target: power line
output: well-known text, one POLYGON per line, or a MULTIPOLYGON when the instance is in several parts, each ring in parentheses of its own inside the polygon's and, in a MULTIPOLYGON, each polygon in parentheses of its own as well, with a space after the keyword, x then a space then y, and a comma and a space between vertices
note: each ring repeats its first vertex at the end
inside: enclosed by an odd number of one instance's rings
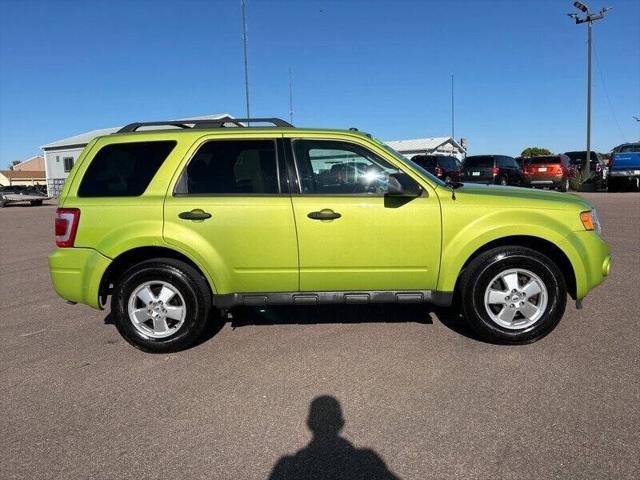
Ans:
POLYGON ((608 92, 602 71, 599 61, 599 57, 597 52, 597 48, 593 49, 595 55, 596 65, 604 92, 612 115, 621 136, 621 137, 626 144, 627 142, 626 138, 618 121, 616 114, 609 96, 608 92))

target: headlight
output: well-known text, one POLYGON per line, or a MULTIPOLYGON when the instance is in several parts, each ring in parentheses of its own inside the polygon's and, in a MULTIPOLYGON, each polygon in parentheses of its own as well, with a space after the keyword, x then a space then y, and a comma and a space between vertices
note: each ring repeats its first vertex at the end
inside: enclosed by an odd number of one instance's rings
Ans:
POLYGON ((584 211, 580 213, 580 218, 585 230, 598 232, 596 233, 601 234, 601 225, 596 211, 597 210, 593 209, 589 211, 584 211))

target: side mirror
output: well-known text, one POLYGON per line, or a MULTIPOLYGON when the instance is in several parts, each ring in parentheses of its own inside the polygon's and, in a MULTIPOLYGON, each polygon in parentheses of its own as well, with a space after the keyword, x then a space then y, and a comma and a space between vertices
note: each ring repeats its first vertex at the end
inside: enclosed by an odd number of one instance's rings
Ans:
POLYGON ((419 197, 423 191, 422 187, 408 175, 404 173, 397 173, 393 174, 390 174, 388 179, 387 196, 398 197, 419 197))

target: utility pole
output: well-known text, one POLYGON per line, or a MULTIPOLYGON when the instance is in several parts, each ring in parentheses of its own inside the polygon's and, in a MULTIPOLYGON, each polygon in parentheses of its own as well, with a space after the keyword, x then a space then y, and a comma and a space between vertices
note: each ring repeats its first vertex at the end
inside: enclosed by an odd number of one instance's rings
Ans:
POLYGON ((451 136, 455 141, 455 121, 454 100, 454 76, 455 75, 451 74, 451 136))
POLYGON ((244 58, 244 69, 245 89, 246 111, 246 115, 247 119, 251 118, 250 113, 250 104, 249 87, 248 66, 247 43, 248 43, 247 34, 246 7, 246 0, 240 0, 241 6, 243 29, 243 36, 244 58))
POLYGON ((289 119, 291 124, 293 124, 293 112, 294 114, 293 107, 292 86, 292 70, 290 66, 289 68, 289 119))
POLYGON ((582 173, 588 178, 590 171, 591 147, 591 102, 592 80, 592 25, 594 21, 604 18, 605 13, 611 8, 602 8, 599 13, 595 14, 590 11, 589 7, 579 1, 575 1, 573 5, 586 15, 580 18, 579 15, 574 13, 568 14, 574 20, 576 24, 588 23, 588 47, 587 100, 587 124, 586 139, 587 145, 586 162, 582 173))

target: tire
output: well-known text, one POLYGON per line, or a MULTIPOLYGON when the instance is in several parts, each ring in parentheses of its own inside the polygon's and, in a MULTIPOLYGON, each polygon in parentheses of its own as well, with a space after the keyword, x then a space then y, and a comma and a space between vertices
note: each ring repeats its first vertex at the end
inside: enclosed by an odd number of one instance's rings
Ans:
POLYGON ((133 266, 123 273, 116 282, 111 303, 111 310, 115 325, 125 340, 138 349, 150 353, 169 353, 183 350, 192 346, 199 340, 205 329, 212 306, 212 298, 208 284, 201 274, 191 266, 181 261, 168 258, 159 258, 142 262, 133 266), (138 310, 142 321, 134 322, 129 308, 138 310), (170 300, 161 303, 164 291, 168 291, 164 299, 168 299, 172 293, 170 300), (143 300, 143 297, 156 302, 153 306, 143 300), (151 307, 151 313, 159 316, 154 319, 148 314, 151 307), (156 329, 156 319, 160 328, 156 329), (183 314, 178 314, 180 307, 183 314), (135 292, 141 292, 139 297, 135 292), (172 313, 166 312, 173 309, 172 313))
POLYGON ((501 344, 524 344, 534 342, 544 337, 554 329, 562 317, 566 307, 567 290, 563 275, 555 263, 545 256, 529 248, 514 246, 502 246, 487 251, 472 260, 461 276, 460 287, 463 314, 472 329, 485 341, 501 344), (518 285, 517 298, 513 300, 512 294, 503 280, 493 280, 506 273, 512 281, 514 270, 528 274, 516 277, 518 285), (530 281, 543 288, 537 295, 521 297, 521 293, 530 281), (500 293, 499 304, 485 303, 486 298, 495 298, 489 294, 492 289, 494 294, 500 293), (533 313, 530 304, 537 308, 536 314, 527 319, 523 312, 533 313), (508 327, 504 323, 509 323, 508 318, 509 312, 516 312, 508 327), (504 312, 506 317, 500 317, 504 312), (503 322, 502 318, 508 319, 503 322))
POLYGON ((40 206, 44 203, 43 202, 42 200, 32 200, 34 201, 30 201, 30 205, 33 206, 40 206))
POLYGON ((619 183, 617 179, 612 179, 611 177, 608 181, 607 189, 609 193, 612 193, 617 191, 619 187, 619 183))
POLYGON ((0 208, 4 208, 5 207, 7 203, 6 199, 2 196, 0 196, 0 208))
POLYGON ((560 183, 559 187, 559 191, 564 192, 570 191, 569 190, 570 186, 570 182, 568 178, 566 178, 560 183))

